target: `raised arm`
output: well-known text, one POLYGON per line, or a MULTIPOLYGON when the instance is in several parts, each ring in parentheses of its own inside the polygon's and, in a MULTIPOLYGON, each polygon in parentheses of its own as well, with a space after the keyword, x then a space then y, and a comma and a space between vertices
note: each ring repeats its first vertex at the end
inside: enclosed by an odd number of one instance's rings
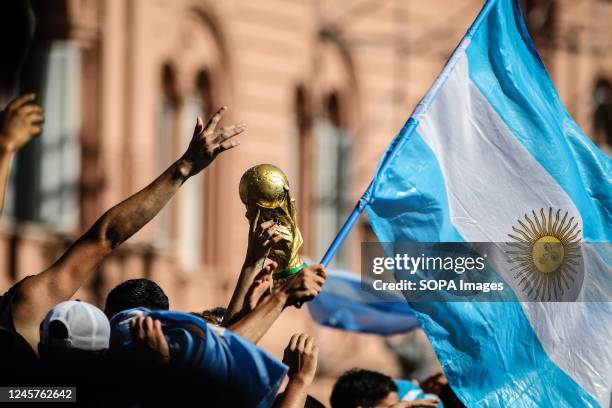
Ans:
POLYGON ((35 94, 26 94, 10 102, 4 110, 0 111, 0 214, 2 214, 4 207, 5 195, 12 156, 36 135, 40 134, 41 130, 41 123, 43 120, 43 112, 42 107, 29 103, 35 99, 35 94))
POLYGON ((227 325, 234 321, 236 317, 244 308, 244 302, 247 292, 253 283, 258 271, 261 270, 271 247, 279 242, 283 239, 275 229, 275 222, 272 220, 259 224, 259 212, 251 222, 249 227, 248 244, 244 262, 235 288, 223 319, 223 325, 227 325))
POLYGON ((254 310, 248 313, 237 322, 230 325, 228 328, 242 337, 256 344, 264 335, 280 315, 284 308, 290 306, 312 300, 320 291, 325 281, 327 273, 323 265, 314 265, 304 269, 288 282, 278 291, 267 296, 256 306, 254 310))
POLYGON ((316 372, 318 357, 318 347, 316 346, 312 337, 303 333, 301 334, 294 334, 284 352, 283 362, 289 367, 289 381, 279 401, 276 401, 275 408, 304 408, 307 397, 307 388, 311 385, 314 380, 316 372))
POLYGON ((210 164, 218 154, 238 145, 237 141, 229 140, 244 130, 244 125, 232 126, 215 131, 216 126, 226 108, 222 107, 210 120, 205 127, 198 117, 192 140, 186 153, 155 180, 145 188, 109 210, 97 220, 93 226, 70 247, 51 267, 37 275, 26 280, 21 285, 13 307, 14 324, 17 330, 34 347, 38 342, 38 326, 47 311, 58 302, 69 299, 90 276, 93 270, 105 256, 138 231, 155 216, 188 178, 195 175, 210 164))

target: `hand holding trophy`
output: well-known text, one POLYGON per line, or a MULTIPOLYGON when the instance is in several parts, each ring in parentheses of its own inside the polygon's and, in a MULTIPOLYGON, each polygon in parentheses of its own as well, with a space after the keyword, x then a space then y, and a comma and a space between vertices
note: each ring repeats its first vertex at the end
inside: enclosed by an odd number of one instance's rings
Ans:
POLYGON ((297 223, 297 214, 295 201, 291 198, 288 181, 284 173, 276 166, 269 164, 260 164, 249 169, 244 173, 240 181, 239 190, 240 197, 247 210, 246 215, 252 227, 267 232, 273 240, 266 257, 278 263, 277 272, 273 276, 273 290, 277 290, 289 280, 307 266, 298 253, 303 241, 297 223))

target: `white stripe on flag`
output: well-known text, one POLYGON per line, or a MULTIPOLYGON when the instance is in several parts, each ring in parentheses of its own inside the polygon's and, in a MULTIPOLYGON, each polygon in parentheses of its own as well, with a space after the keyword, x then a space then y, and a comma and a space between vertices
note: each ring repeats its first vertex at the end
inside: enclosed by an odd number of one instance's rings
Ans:
MULTIPOLYGON (((463 54, 427 112, 418 118, 420 122, 417 131, 435 154, 445 179, 452 222, 467 242, 506 242, 517 220, 527 213, 550 207, 567 211, 578 221, 578 229, 582 229, 582 219, 573 202, 552 177, 514 136, 492 107, 469 78, 467 56, 463 54)), ((611 344, 605 331, 612 326, 610 304, 590 305, 586 303, 534 303, 522 303, 523 310, 548 356, 580 385, 604 406, 608 406, 612 381, 610 354, 611 344)))

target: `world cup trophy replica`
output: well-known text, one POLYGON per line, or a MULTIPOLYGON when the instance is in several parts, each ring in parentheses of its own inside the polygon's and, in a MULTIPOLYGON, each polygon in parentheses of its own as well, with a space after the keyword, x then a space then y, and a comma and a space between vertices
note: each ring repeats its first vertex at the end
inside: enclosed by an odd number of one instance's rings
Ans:
POLYGON ((283 239, 271 248, 267 257, 277 263, 277 272, 273 274, 273 290, 277 290, 306 266, 298 252, 303 242, 300 231, 297 225, 297 215, 295 200, 291 198, 288 180, 282 170, 272 164, 260 164, 249 169, 244 173, 240 181, 239 190, 240 197, 247 210, 247 217, 252 224, 259 213, 258 224, 271 220, 276 222, 274 229, 283 239))

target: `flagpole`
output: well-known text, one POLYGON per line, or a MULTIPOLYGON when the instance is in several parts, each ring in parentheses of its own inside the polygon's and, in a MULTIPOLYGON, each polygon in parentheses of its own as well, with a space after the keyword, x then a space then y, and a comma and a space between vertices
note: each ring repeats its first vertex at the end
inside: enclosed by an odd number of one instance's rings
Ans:
POLYGON ((361 197, 327 250, 320 263, 327 267, 343 243, 371 199, 371 195, 375 188, 378 174, 383 174, 387 168, 395 154, 403 145, 408 138, 415 130, 418 123, 412 115, 405 124, 402 129, 392 143, 392 146, 386 151, 384 156, 374 178, 370 183, 368 187, 361 197))
POLYGON ((442 70, 426 94, 417 105, 415 109, 396 137, 393 140, 382 159, 373 179, 366 190, 361 197, 327 250, 320 263, 327 267, 343 243, 364 210, 371 200, 372 194, 375 191, 379 175, 384 173, 395 155, 402 147, 414 132, 419 122, 417 118, 425 114, 438 92, 448 77, 450 73, 469 44, 477 29, 488 14, 497 0, 487 0, 477 17, 453 52, 442 70))
POLYGON ((350 232, 363 211, 364 211, 367 201, 364 197, 369 190, 369 187, 364 194, 359 200, 342 227, 328 248, 320 263, 327 267, 350 232))

